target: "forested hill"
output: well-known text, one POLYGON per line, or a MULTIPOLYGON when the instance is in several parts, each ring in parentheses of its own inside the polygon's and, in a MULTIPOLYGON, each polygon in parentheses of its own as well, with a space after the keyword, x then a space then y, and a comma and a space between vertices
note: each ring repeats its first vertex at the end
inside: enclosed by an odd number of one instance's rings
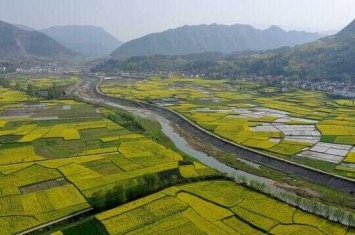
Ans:
POLYGON ((93 58, 97 58, 107 56, 120 46, 122 43, 104 29, 103 28, 89 25, 84 26, 74 25, 68 25, 66 26, 56 26, 41 30, 44 33, 53 38, 65 46, 86 56, 93 58))
POLYGON ((276 76, 281 75, 310 80, 319 79, 342 80, 355 80, 355 21, 354 21, 336 35, 323 38, 316 41, 299 46, 279 48, 279 49, 260 52, 248 52, 226 55, 215 53, 208 53, 179 56, 145 56, 135 57, 125 60, 110 60, 95 67, 92 71, 109 71, 120 70, 143 71, 168 71, 187 72, 197 74, 201 74, 213 78, 227 77, 232 78, 247 75, 272 75, 276 76))
POLYGON ((292 46, 314 41, 322 37, 321 34, 296 31, 291 31, 287 32, 276 26, 272 26, 265 30, 260 30, 248 25, 237 24, 232 26, 214 24, 208 25, 185 26, 178 28, 165 31, 164 32, 151 34, 128 42, 119 47, 111 56, 114 59, 128 58, 134 56, 157 55, 183 55, 196 53, 213 52, 230 53, 248 50, 262 50, 273 49, 285 46, 292 46))
POLYGON ((12 58, 21 59, 32 56, 42 58, 67 58, 71 57, 80 56, 79 54, 65 47, 53 39, 46 35, 37 31, 29 31, 21 29, 15 26, 2 21, 0 21, 0 58, 12 58))

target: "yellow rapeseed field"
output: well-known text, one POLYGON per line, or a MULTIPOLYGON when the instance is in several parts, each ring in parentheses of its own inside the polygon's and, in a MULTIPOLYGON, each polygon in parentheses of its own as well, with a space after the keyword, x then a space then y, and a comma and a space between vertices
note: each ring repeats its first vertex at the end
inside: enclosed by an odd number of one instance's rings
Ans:
POLYGON ((178 234, 182 231, 186 234, 261 234, 269 233, 274 234, 317 234, 321 235, 334 234, 345 234, 350 235, 351 231, 346 227, 312 215, 258 193, 242 187, 230 181, 208 181, 176 186, 97 215, 96 217, 106 228, 110 234, 123 234, 129 231, 133 234, 138 234, 147 231, 156 231, 162 233, 178 234))

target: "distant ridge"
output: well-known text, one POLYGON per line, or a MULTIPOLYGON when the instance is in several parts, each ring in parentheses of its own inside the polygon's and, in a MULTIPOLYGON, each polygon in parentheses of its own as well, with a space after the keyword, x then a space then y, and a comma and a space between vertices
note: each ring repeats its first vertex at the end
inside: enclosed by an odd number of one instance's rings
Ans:
POLYGON ((355 21, 354 19, 351 23, 338 33, 338 36, 342 36, 351 35, 355 36, 355 21))
POLYGON ((204 25, 190 26, 186 25, 182 27, 148 35, 125 43, 110 55, 112 59, 122 59, 134 56, 155 55, 183 55, 195 53, 214 52, 230 53, 249 50, 265 50, 277 48, 285 46, 290 46, 299 45, 319 39, 322 35, 315 33, 311 33, 296 31, 287 32, 277 26, 272 26, 265 30, 260 30, 248 25, 237 24, 229 26, 225 25, 211 24, 213 25, 204 25))
POLYGON ((91 26, 67 25, 69 26, 56 26, 41 30, 41 31, 59 42, 65 46, 82 54, 89 57, 96 58, 102 57, 106 56, 110 54, 118 47, 123 43, 121 42, 102 28, 101 27, 91 26))
MULTIPOLYGON (((297 79, 308 80, 312 81, 316 80, 349 81, 355 82, 355 20, 337 34, 319 39, 313 42, 293 47, 286 47, 264 51, 248 51, 226 55, 210 54, 177 55, 173 56, 167 55, 157 55, 132 57, 124 60, 112 59, 100 64, 93 68, 93 71, 107 71, 111 72, 117 70, 130 71, 164 71, 168 72, 173 71, 191 74, 203 74, 208 77, 213 78, 232 78, 250 76, 282 76, 297 79)), ((279 31, 277 28, 273 27, 267 31, 279 31)))
POLYGON ((47 58, 67 58, 71 57, 82 56, 80 54, 69 49, 65 47, 53 39, 44 34, 37 31, 29 31, 21 29, 15 26, 5 22, 0 21, 0 58, 9 58, 22 59, 31 56, 47 58))
POLYGON ((17 24, 13 25, 21 29, 28 31, 34 31, 37 30, 33 28, 26 25, 17 24))

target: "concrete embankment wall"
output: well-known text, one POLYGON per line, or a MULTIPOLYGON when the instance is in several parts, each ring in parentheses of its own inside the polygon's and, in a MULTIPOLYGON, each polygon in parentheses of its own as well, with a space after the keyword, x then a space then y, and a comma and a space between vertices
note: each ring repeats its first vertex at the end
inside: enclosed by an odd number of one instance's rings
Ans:
POLYGON ((181 115, 175 112, 158 106, 143 102, 139 102, 118 98, 109 97, 101 93, 99 89, 99 83, 94 92, 98 97, 111 102, 115 102, 127 106, 143 108, 143 107, 153 112, 157 113, 173 122, 200 140, 213 146, 219 149, 237 156, 237 157, 287 173, 298 176, 300 177, 319 184, 328 186, 335 189, 348 193, 355 193, 355 181, 338 176, 312 168, 274 157, 236 144, 220 137, 203 129, 181 115))

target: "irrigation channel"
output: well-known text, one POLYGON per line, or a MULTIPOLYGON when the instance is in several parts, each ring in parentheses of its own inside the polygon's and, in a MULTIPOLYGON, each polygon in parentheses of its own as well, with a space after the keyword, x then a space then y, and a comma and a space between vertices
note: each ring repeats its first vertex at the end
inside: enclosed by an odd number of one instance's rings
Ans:
MULTIPOLYGON (((247 182, 254 181, 264 184, 268 187, 268 189, 275 193, 281 193, 287 191, 283 188, 276 185, 280 185, 276 181, 255 175, 231 167, 221 162, 204 152, 192 146, 183 136, 179 135, 175 125, 173 125, 171 121, 158 114, 144 108, 139 108, 125 105, 97 98, 92 93, 93 86, 97 84, 97 79, 92 80, 87 80, 79 89, 75 90, 74 95, 79 97, 84 100, 91 103, 96 103, 102 105, 106 105, 124 110, 132 114, 148 119, 159 122, 162 128, 162 132, 171 139, 171 140, 179 150, 217 171, 235 179, 237 181, 243 177, 247 182)), ((253 167, 258 168, 261 166, 243 159, 239 160, 253 167)))
POLYGON ((355 185, 355 180, 337 175, 287 160, 279 158, 269 154, 261 152, 257 150, 240 145, 217 135, 204 129, 177 112, 165 108, 160 106, 142 101, 130 100, 108 96, 102 93, 100 89, 100 83, 105 80, 101 77, 99 81, 95 86, 91 85, 92 89, 92 97, 103 100, 104 103, 109 102, 118 103, 124 106, 127 106, 146 109, 167 119, 201 141, 227 153, 237 156, 239 157, 236 159, 242 159, 268 167, 282 172, 300 177, 317 184, 324 185, 337 190, 354 195, 355 185))
MULTIPOLYGON (((127 107, 111 102, 105 104, 115 107, 123 109, 133 114, 138 115, 145 118, 159 122, 162 128, 162 132, 172 140, 172 141, 179 150, 194 158, 208 166, 230 177, 234 177, 236 180, 241 176, 245 177, 249 180, 256 180, 271 186, 273 181, 265 178, 253 175, 243 171, 237 170, 222 163, 205 153, 192 147, 184 137, 179 135, 175 129, 170 121, 163 117, 150 111, 144 109, 127 107)), ((260 166, 256 164, 244 160, 242 161, 246 163, 251 166, 259 168, 260 166)), ((277 187, 277 190, 281 190, 281 189, 277 187)))
MULTIPOLYGON (((112 102, 107 99, 98 98, 94 91, 98 83, 98 78, 94 77, 87 77, 66 90, 66 95, 68 96, 73 95, 86 102, 102 106, 109 106, 125 110, 130 113, 145 118, 159 122, 162 128, 162 132, 171 139, 171 140, 179 150, 194 158, 215 170, 239 181, 241 177, 245 178, 247 182, 253 181, 266 185, 270 194, 274 195, 286 192, 290 195, 294 195, 293 193, 288 191, 285 187, 281 187, 276 181, 248 173, 231 167, 221 162, 204 152, 194 147, 182 136, 178 134, 177 127, 169 120, 154 112, 144 108, 145 107, 139 108, 122 104, 122 102, 112 102)), ((36 234, 48 234, 48 231, 55 231, 63 225, 67 220, 82 221, 92 217, 91 211, 84 211, 77 214, 46 224, 37 227, 20 233, 18 233, 23 235, 36 234)), ((259 168, 261 165, 242 159, 237 159, 252 167, 259 168)), ((299 208, 312 213, 309 209, 299 206, 299 208)), ((324 216, 323 212, 318 212, 317 215, 324 216)), ((347 221, 341 221, 342 224, 347 225, 347 221)), ((335 217, 331 216, 330 219, 335 221, 335 217)), ((336 207, 330 207, 335 211, 336 207)), ((291 202, 287 204, 290 204, 297 206, 291 202)))
MULTIPOLYGON (((278 183, 277 181, 251 174, 247 172, 236 169, 221 162, 204 152, 194 147, 185 137, 178 134, 178 129, 174 128, 180 128, 171 121, 163 116, 140 105, 131 106, 132 101, 125 102, 125 100, 112 98, 105 96, 106 95, 97 96, 97 90, 100 83, 97 77, 87 77, 81 81, 81 86, 77 86, 73 89, 71 94, 86 102, 102 106, 109 106, 125 110, 130 113, 141 117, 159 122, 162 128, 162 132, 171 139, 171 140, 179 150, 194 158, 208 166, 240 182, 241 177, 245 179, 244 183, 257 182, 266 185, 268 193, 267 194, 272 195, 288 204, 296 206, 301 209, 329 219, 337 222, 337 217, 333 215, 337 208, 332 206, 329 207, 322 203, 317 204, 322 207, 327 207, 333 211, 333 214, 328 215, 323 211, 314 211, 306 205, 298 204, 294 202, 282 199, 278 197, 284 193, 295 196, 295 194, 289 191, 287 186, 278 183)), ((258 164, 244 159, 237 159, 257 169, 262 166, 258 164)), ((340 222, 345 225, 348 225, 348 223, 345 216, 340 222)), ((321 172, 314 172, 317 174, 325 174, 321 172)), ((345 212, 349 214, 351 212, 345 212)))

